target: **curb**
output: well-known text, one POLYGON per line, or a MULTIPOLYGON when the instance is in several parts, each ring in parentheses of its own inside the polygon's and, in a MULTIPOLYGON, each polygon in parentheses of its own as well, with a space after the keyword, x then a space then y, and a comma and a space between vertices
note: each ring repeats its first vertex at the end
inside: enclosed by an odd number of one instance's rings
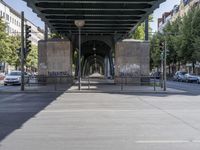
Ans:
POLYGON ((84 90, 82 91, 0 91, 0 94, 17 94, 21 93, 28 94, 47 93, 72 93, 76 94, 77 92, 77 94, 96 93, 103 93, 107 94, 105 93, 116 94, 127 94, 125 93, 130 94, 184 94, 188 92, 173 92, 165 91, 167 92, 163 91, 93 91, 89 90, 89 91, 84 90))

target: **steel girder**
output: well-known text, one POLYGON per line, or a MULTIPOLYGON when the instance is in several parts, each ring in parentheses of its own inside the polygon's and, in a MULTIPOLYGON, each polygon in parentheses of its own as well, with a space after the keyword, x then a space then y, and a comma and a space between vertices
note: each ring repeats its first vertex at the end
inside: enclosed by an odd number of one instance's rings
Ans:
POLYGON ((109 35, 114 35, 119 34, 125 36, 127 36, 131 34, 141 22, 142 22, 165 0, 23 0, 26 1, 28 6, 31 7, 34 12, 48 25, 51 30, 70 36, 74 34, 78 34, 77 28, 74 24, 74 21, 79 19, 87 21, 82 30, 82 34, 100 35, 104 34, 109 35))

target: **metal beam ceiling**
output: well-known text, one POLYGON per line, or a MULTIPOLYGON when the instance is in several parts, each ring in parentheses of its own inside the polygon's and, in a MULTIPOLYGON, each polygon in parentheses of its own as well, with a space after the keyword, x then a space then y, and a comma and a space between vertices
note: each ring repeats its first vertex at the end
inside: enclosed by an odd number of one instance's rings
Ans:
POLYGON ((154 9, 158 8, 160 4, 166 0, 23 0, 26 1, 28 6, 32 8, 34 12, 38 14, 38 15, 43 21, 47 23, 51 30, 67 35, 77 34, 77 29, 74 24, 75 20, 81 19, 86 21, 86 25, 83 27, 82 32, 84 34, 91 34, 93 35, 98 34, 102 35, 103 34, 118 34, 126 36, 133 32, 136 28, 138 24, 144 21, 153 11, 154 9))

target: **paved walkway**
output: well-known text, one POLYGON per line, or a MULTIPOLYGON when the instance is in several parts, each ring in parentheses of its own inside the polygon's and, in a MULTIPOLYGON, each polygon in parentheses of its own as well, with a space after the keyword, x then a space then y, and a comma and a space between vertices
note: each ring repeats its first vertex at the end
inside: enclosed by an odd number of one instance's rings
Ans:
POLYGON ((4 135, 0 143, 0 150, 200 150, 200 96, 185 95, 149 94, 138 95, 128 94, 90 93, 65 93, 60 95, 48 94, 24 94, 5 95, 7 94, 0 95, 0 136, 4 135))

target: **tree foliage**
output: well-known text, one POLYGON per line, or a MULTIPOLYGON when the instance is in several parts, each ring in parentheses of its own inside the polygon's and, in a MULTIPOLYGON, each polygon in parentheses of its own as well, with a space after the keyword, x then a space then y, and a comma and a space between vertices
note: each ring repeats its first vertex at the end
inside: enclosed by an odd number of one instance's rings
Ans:
MULTIPOLYGON (((142 40, 146 39, 145 38, 145 23, 144 22, 140 24, 136 29, 133 35, 132 36, 133 39, 142 40)), ((152 22, 153 18, 151 14, 149 17, 149 22, 152 22)), ((152 29, 149 25, 149 32, 153 31, 152 30, 152 29)))
POLYGON ((38 50, 37 46, 33 45, 32 44, 32 48, 30 52, 27 57, 26 64, 27 67, 30 68, 37 68, 38 64, 38 50))
POLYGON ((155 41, 159 41, 160 39, 164 39, 166 40, 168 53, 167 58, 167 63, 168 65, 180 63, 182 64, 191 63, 194 65, 197 61, 200 61, 200 7, 196 7, 192 9, 182 18, 179 17, 174 21, 167 24, 163 30, 159 37, 158 35, 159 33, 155 34, 151 40, 151 51, 152 55, 151 54, 152 63, 152 67, 156 67, 158 66, 157 62, 159 62, 156 60, 160 59, 160 50, 155 48, 155 45, 152 44, 155 41))
POLYGON ((8 37, 7 39, 8 36, 5 31, 6 30, 6 26, 3 22, 1 17, 0 19, 0 62, 6 61, 7 51, 7 50, 9 47, 7 43, 8 43, 8 37))
MULTIPOLYGON (((21 40, 20 36, 9 36, 6 32, 6 26, 4 22, 0 18, 0 62, 5 62, 10 65, 15 67, 17 69, 20 65, 20 56, 17 50, 21 48, 21 40)), ((37 51, 37 47, 33 45, 32 48, 31 52, 29 53, 27 57, 26 66, 32 68, 37 68, 37 62, 38 56, 37 51)))

